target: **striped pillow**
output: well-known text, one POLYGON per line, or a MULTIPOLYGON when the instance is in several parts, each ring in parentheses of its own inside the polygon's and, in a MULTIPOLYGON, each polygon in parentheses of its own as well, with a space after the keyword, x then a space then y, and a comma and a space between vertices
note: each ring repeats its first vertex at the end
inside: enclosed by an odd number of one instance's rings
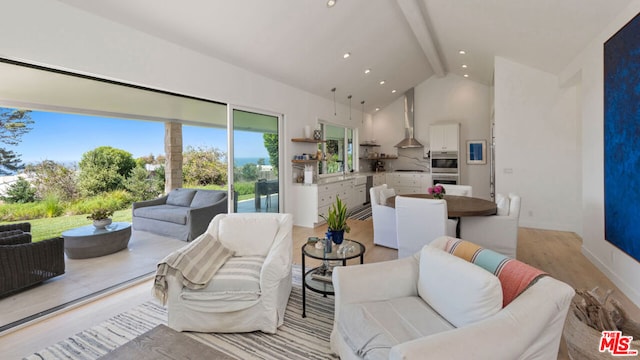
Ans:
POLYGON ((448 241, 444 250, 450 253, 477 265, 497 276, 501 283, 503 294, 503 307, 507 306, 513 300, 530 286, 534 284, 538 279, 548 274, 527 264, 498 253, 488 249, 485 249, 473 243, 463 240, 451 238, 448 241))

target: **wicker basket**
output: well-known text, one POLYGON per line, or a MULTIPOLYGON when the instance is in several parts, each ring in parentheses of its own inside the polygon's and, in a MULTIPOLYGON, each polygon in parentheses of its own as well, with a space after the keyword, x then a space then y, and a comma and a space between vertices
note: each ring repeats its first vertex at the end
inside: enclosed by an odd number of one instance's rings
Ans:
MULTIPOLYGON (((565 325, 563 333, 567 347, 570 360, 610 360, 614 358, 611 353, 607 351, 602 353, 599 350, 600 339, 602 334, 584 323, 575 315, 575 309, 570 308, 565 325)), ((635 339, 631 343, 631 349, 636 350, 640 350, 640 339, 635 339)))

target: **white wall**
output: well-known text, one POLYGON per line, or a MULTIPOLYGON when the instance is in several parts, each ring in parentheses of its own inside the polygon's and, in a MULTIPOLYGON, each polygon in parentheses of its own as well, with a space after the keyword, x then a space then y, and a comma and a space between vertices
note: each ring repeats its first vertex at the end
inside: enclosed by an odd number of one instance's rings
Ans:
POLYGON ((559 86, 557 76, 503 58, 497 57, 495 61, 495 126, 496 148, 496 192, 506 194, 512 192, 521 195, 520 226, 538 228, 579 232, 581 228, 580 219, 580 168, 579 115, 577 103, 578 87, 574 86, 563 88, 559 86))
POLYGON ((595 38, 583 52, 560 74, 563 81, 569 81, 577 77, 581 78, 581 93, 579 104, 581 111, 582 141, 584 145, 582 153, 582 223, 583 253, 621 289, 635 304, 640 306, 640 263, 604 239, 604 197, 603 193, 604 181, 603 155, 604 149, 603 140, 604 104, 603 43, 636 15, 640 12, 640 1, 633 1, 599 36, 595 38))
MULTIPOLYGON (((441 122, 456 122, 461 124, 460 137, 461 183, 473 185, 474 196, 490 199, 489 180, 489 162, 485 165, 466 165, 466 140, 485 140, 490 141, 490 88, 486 86, 453 74, 443 77, 433 76, 415 87, 415 138, 425 146, 429 147, 429 125, 441 122)), ((428 160, 423 158, 423 149, 399 149, 392 147, 405 137, 404 124, 404 100, 401 98, 373 115, 374 134, 381 146, 381 152, 401 155, 399 159, 386 162, 392 169, 405 168, 428 167, 428 160)))
POLYGON ((349 126, 361 126, 362 113, 356 109, 351 110, 353 120, 349 121, 348 107, 338 104, 338 115, 334 116, 333 102, 212 58, 57 2, 44 0, 14 1, 2 8, 7 15, 0 24, 0 56, 23 61, 172 92, 284 114, 285 119, 283 165, 280 173, 285 183, 285 202, 284 211, 291 211, 292 202, 286 195, 290 193, 292 174, 290 160, 293 155, 313 151, 313 144, 291 143, 290 138, 301 137, 304 124, 314 127, 318 118, 349 126), (24 19, 28 19, 27 27, 24 19))

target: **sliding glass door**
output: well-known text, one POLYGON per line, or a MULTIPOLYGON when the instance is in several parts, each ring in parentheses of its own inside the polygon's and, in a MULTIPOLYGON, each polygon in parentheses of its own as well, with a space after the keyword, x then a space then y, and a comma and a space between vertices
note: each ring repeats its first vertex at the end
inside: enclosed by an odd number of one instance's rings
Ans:
POLYGON ((282 189, 279 173, 279 154, 281 146, 279 132, 282 116, 277 114, 270 114, 260 111, 247 110, 229 106, 229 119, 231 123, 229 128, 234 130, 229 132, 229 181, 233 203, 233 212, 243 213, 254 212, 267 212, 278 213, 280 209, 282 189))

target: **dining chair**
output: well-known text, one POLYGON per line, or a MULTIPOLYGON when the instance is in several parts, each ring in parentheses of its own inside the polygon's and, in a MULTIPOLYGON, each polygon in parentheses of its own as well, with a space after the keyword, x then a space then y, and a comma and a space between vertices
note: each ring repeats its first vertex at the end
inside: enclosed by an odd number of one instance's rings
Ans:
POLYGON ((389 188, 387 184, 383 184, 378 186, 370 188, 370 197, 372 212, 372 216, 374 235, 374 244, 391 248, 396 249, 398 248, 396 229, 396 211, 394 208, 384 205, 388 197, 395 196, 395 189, 389 188))
POLYGON ((446 200, 438 200, 432 199, 397 196, 395 200, 396 208, 396 217, 398 248, 398 258, 408 257, 421 250, 426 245, 440 236, 448 236, 455 237, 457 221, 448 219, 447 212, 447 205, 446 200))
POLYGON ((462 217, 460 220, 461 238, 475 243, 485 248, 487 248, 512 258, 516 258, 518 235, 518 227, 521 203, 521 197, 512 193, 506 197, 500 194, 496 194, 496 202, 498 206, 498 211, 497 215, 489 216, 484 216, 462 217))
POLYGON ((443 184, 437 183, 436 186, 439 185, 444 187, 446 195, 465 196, 472 197, 472 186, 470 185, 461 185, 443 184))

